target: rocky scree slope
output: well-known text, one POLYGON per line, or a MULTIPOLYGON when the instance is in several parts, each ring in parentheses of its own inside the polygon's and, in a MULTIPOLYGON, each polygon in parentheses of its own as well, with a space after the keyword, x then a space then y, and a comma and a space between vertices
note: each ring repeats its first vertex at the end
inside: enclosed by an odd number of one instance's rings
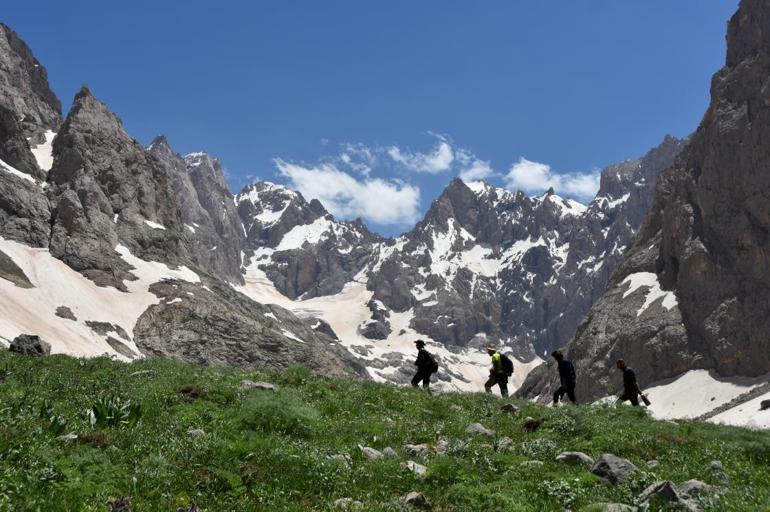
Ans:
MULTIPOLYGON (((720 376, 761 376, 770 370, 770 265, 767 255, 770 250, 770 149, 765 142, 770 135, 770 7, 762 0, 743 0, 728 26, 726 64, 712 79, 711 103, 695 135, 674 166, 660 175, 653 204, 633 245, 615 271, 605 293, 595 305, 569 345, 569 354, 581 371, 577 392, 587 398, 599 398, 618 385, 609 369, 618 356, 631 361, 642 383, 671 378, 693 369, 714 369, 720 376)), ((550 384, 550 369, 544 366, 531 374, 521 391, 526 396, 542 395, 550 384)))

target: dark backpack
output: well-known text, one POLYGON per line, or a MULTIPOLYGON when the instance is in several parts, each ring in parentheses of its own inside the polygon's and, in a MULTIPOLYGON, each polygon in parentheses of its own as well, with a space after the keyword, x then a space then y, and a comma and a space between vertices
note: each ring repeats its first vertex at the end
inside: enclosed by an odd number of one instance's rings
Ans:
POLYGON ((428 354, 428 359, 429 363, 428 368, 429 366, 430 373, 437 373, 438 369, 439 369, 439 365, 434 355, 429 353, 428 354))
POLYGON ((501 358, 501 362, 504 373, 509 377, 513 375, 514 371, 514 367, 513 363, 509 357, 504 354, 500 354, 501 358))

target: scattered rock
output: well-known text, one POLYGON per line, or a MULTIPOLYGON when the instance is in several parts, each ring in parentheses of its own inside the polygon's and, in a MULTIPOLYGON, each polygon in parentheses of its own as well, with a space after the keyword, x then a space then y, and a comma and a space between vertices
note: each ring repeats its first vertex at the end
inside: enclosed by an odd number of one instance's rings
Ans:
POLYGON ((593 458, 582 452, 577 452, 569 451, 560 453, 555 460, 576 465, 581 464, 589 467, 593 466, 595 462, 593 458))
POLYGON ((427 473, 427 467, 410 460, 399 465, 402 470, 408 470, 412 472, 412 473, 419 478, 424 478, 427 473))
POLYGON ((383 456, 387 458, 394 458, 398 456, 396 451, 392 448, 391 447, 387 447, 382 450, 382 452, 383 456))
POLYGON ((709 468, 711 469, 713 477, 716 481, 722 484, 728 484, 730 479, 721 461, 717 460, 714 460, 709 463, 709 468))
POLYGON ((341 509, 353 509, 360 508, 364 505, 359 501, 354 500, 351 498, 346 497, 344 498, 339 498, 333 502, 333 507, 341 509))
POLYGON ((55 312, 55 315, 61 318, 68 319, 68 320, 77 321, 76 317, 70 308, 66 306, 58 306, 55 312))
POLYGON ((762 411, 770 409, 770 400, 762 400, 760 404, 760 410, 762 411))
POLYGON ((504 436, 497 442, 497 450, 500 451, 504 451, 506 450, 512 445, 513 441, 510 437, 504 436))
POLYGON ((191 429, 187 431, 188 435, 193 438, 197 438, 206 436, 206 432, 201 429, 191 429))
POLYGON ((371 461, 380 459, 384 457, 383 453, 373 448, 369 447, 362 447, 361 450, 363 454, 367 459, 371 461))
POLYGON ((448 441, 444 439, 440 439, 436 444, 434 449, 437 454, 446 454, 449 450, 450 446, 448 441))
POLYGON ((21 334, 12 341, 9 347, 9 351, 18 353, 26 356, 39 357, 50 355, 51 347, 49 344, 36 335, 21 334))
POLYGON ((328 459, 338 461, 342 463, 346 466, 350 464, 351 460, 350 456, 349 456, 345 454, 334 454, 329 456, 328 455, 328 459))
POLYGON ((528 460, 530 461, 525 461, 520 464, 520 466, 525 467, 533 468, 536 467, 540 467, 544 465, 545 464, 541 461, 537 460, 528 460))
POLYGON ((417 445, 409 444, 405 444, 403 447, 404 452, 409 455, 414 456, 423 455, 429 453, 431 450, 430 444, 423 443, 421 444, 415 444, 417 445))
POLYGON ((626 459, 621 458, 611 454, 602 454, 592 467, 591 472, 596 475, 601 477, 610 484, 616 485, 626 481, 629 475, 633 473, 637 470, 636 466, 626 459))
POLYGON ((69 432, 69 433, 62 435, 58 436, 57 439, 67 442, 69 442, 74 441, 78 439, 78 435, 77 434, 73 432, 69 432))
POLYGON ((264 382, 256 381, 252 381, 247 379, 241 380, 241 387, 245 389, 258 389, 263 390, 276 391, 277 387, 273 384, 264 382))
POLYGON ((145 375, 155 374, 155 370, 149 369, 147 370, 142 370, 134 372, 133 372, 128 376, 131 377, 145 375))
POLYGON ((698 506, 686 497, 682 495, 674 484, 670 481, 660 481, 653 484, 646 489, 639 495, 638 500, 641 503, 645 503, 654 498, 664 502, 675 507, 694 512, 699 510, 698 506))
POLYGON ((512 403, 508 403, 501 406, 501 410, 504 412, 511 414, 515 414, 520 410, 517 406, 512 403))
POLYGON ((712 460, 709 464, 709 468, 714 471, 724 471, 724 467, 721 461, 717 460, 712 460))
POLYGON ((418 508, 429 508, 430 504, 427 498, 420 492, 412 491, 401 498, 402 502, 408 505, 418 508))
POLYGON ((490 437, 494 437, 495 433, 494 431, 488 429, 479 423, 475 423, 468 426, 465 431, 465 435, 480 435, 490 437))
POLYGON ((656 468, 660 466, 660 462, 657 460, 651 460, 646 462, 646 466, 651 469, 652 469, 656 468))
POLYGON ((521 424, 523 430, 527 432, 534 432, 542 425, 543 421, 542 419, 537 419, 530 417, 526 417, 521 424))
POLYGON ((704 482, 695 479, 691 479, 684 482, 679 485, 678 489, 681 493, 690 497, 694 497, 699 496, 703 494, 707 494, 711 492, 713 488, 709 485, 704 482))

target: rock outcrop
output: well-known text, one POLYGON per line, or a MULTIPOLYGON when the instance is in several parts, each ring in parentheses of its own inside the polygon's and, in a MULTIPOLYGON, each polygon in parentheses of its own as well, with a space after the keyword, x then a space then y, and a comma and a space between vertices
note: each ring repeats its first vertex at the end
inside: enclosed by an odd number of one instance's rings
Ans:
MULTIPOLYGON (((690 369, 713 368, 722 376, 758 376, 770 369, 770 258, 770 147, 764 142, 770 135, 770 32, 770 5, 760 0, 743 0, 728 26, 726 66, 713 76, 710 105, 699 127, 674 165, 659 176, 654 200, 635 241, 615 271, 602 298, 594 306, 569 346, 569 355, 580 371, 577 392, 585 400, 598 398, 619 387, 619 377, 612 369, 612 360, 623 357, 633 366, 643 384, 674 377, 690 369)), ((531 374, 521 391, 528 396, 543 395, 553 372, 544 366, 531 374)))

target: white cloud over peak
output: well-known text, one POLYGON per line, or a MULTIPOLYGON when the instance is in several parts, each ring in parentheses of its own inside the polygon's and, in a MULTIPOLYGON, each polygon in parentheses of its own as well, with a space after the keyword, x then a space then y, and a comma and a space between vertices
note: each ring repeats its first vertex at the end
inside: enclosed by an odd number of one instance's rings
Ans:
POLYGON ((493 170, 489 161, 485 161, 478 158, 468 150, 462 149, 456 149, 457 165, 459 171, 458 175, 463 181, 467 183, 480 180, 488 179, 497 176, 497 173, 493 170))
POLYGON ((391 146, 387 148, 387 154, 394 161, 410 171, 434 174, 438 174, 450 170, 455 159, 455 154, 451 142, 445 137, 441 136, 437 136, 438 140, 437 143, 431 151, 427 153, 413 152, 407 150, 403 150, 396 146, 391 146))
POLYGON ((365 176, 361 179, 341 170, 333 163, 322 163, 312 167, 287 162, 281 159, 273 160, 281 175, 287 179, 291 187, 299 191, 307 199, 317 199, 337 218, 348 219, 360 216, 377 224, 386 225, 410 224, 416 221, 419 215, 419 207, 420 191, 418 187, 404 183, 365 176))
POLYGON ((555 173, 548 164, 528 160, 522 157, 519 161, 512 165, 508 173, 503 177, 506 187, 513 191, 521 190, 529 194, 544 192, 552 187, 559 195, 570 196, 583 201, 589 201, 594 197, 599 188, 600 176, 600 170, 586 173, 555 173))

